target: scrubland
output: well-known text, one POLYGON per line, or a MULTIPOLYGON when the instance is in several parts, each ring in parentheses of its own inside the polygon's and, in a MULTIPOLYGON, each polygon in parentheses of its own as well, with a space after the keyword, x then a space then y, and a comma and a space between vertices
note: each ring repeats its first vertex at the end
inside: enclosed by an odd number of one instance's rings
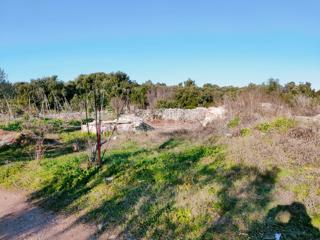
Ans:
MULTIPOLYGON (((44 157, 41 161, 33 159, 34 143, 27 143, 3 148, 0 152, 0 186, 4 188, 28 191, 29 201, 46 209, 69 215, 76 215, 79 223, 97 224, 99 228, 93 237, 98 238, 109 231, 119 239, 274 239, 274 233, 281 233, 284 239, 320 240, 320 122, 316 118, 308 122, 296 117, 292 110, 283 105, 274 102, 266 107, 261 106, 262 100, 253 95, 240 96, 234 101, 224 102, 229 114, 225 119, 217 119, 206 127, 196 126, 189 129, 180 129, 169 132, 157 130, 148 132, 115 134, 103 157, 103 164, 100 168, 90 165, 86 148, 87 141, 95 137, 73 129, 66 131, 58 131, 47 136, 45 143, 46 149, 44 157), (72 143, 79 143, 80 149, 74 153, 72 143)), ((50 120, 58 129, 61 124, 77 125, 77 123, 66 123, 60 120, 50 120)), ((15 122, 3 127, 19 131, 19 124, 15 122)))

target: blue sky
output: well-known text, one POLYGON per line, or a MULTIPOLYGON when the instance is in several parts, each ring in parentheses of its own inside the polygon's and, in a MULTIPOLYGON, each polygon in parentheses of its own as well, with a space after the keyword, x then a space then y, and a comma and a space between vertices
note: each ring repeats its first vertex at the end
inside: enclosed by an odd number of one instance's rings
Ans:
POLYGON ((116 1, 102 0, 29 0, 0 0, 0 67, 6 71, 10 81, 27 81, 34 78, 56 74, 62 80, 71 80, 81 73, 100 71, 108 72, 121 70, 129 74, 131 78, 141 83, 150 79, 155 82, 163 82, 174 85, 191 77, 200 85, 207 82, 223 85, 245 85, 251 82, 260 83, 272 77, 279 78, 281 82, 299 82, 310 81, 316 89, 320 89, 320 0, 270 0, 266 1, 242 0, 134 0, 120 0, 116 1))

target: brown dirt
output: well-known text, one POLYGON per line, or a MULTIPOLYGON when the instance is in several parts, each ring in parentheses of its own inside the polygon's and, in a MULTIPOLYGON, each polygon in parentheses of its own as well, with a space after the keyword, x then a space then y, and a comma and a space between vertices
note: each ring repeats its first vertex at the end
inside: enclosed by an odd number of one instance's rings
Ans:
POLYGON ((27 239, 75 239, 79 240, 84 239, 95 239, 95 233, 98 229, 94 226, 88 225, 81 223, 77 223, 77 218, 73 216, 66 217, 49 212, 42 209, 27 202, 25 194, 0 189, 0 240, 27 239))
POLYGON ((5 145, 9 145, 12 144, 18 139, 20 135, 19 133, 6 131, 0 129, 0 147, 5 145))

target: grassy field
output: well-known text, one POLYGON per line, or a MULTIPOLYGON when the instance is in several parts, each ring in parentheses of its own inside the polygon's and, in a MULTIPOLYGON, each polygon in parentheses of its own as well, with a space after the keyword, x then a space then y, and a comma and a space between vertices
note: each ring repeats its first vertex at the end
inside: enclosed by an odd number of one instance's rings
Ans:
POLYGON ((73 152, 69 145, 76 139, 84 139, 84 135, 77 132, 59 134, 60 147, 49 150, 45 159, 40 162, 27 158, 32 150, 32 146, 5 149, 0 152, 0 187, 28 190, 31 201, 45 208, 66 214, 77 214, 80 222, 96 223, 102 226, 96 236, 106 231, 116 231, 122 238, 143 239, 273 239, 275 232, 281 232, 284 239, 320 239, 320 190, 318 140, 312 141, 294 133, 299 131, 300 127, 291 119, 280 118, 250 127, 241 128, 235 119, 227 125, 234 136, 226 138, 223 137, 201 142, 188 138, 176 136, 160 137, 153 141, 155 133, 134 135, 125 139, 118 139, 104 157, 102 168, 88 167, 86 152, 73 152), (308 146, 303 144, 307 140, 308 146))

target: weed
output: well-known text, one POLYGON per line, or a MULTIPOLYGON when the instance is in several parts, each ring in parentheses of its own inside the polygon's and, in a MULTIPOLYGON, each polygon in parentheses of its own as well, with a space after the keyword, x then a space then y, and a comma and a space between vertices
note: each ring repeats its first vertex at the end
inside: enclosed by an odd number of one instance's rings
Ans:
POLYGON ((248 128, 244 128, 240 130, 240 135, 243 137, 250 136, 251 134, 251 129, 248 128))
POLYGON ((240 124, 240 118, 238 117, 234 117, 236 118, 231 119, 228 124, 228 127, 231 128, 235 128, 239 126, 240 124))

